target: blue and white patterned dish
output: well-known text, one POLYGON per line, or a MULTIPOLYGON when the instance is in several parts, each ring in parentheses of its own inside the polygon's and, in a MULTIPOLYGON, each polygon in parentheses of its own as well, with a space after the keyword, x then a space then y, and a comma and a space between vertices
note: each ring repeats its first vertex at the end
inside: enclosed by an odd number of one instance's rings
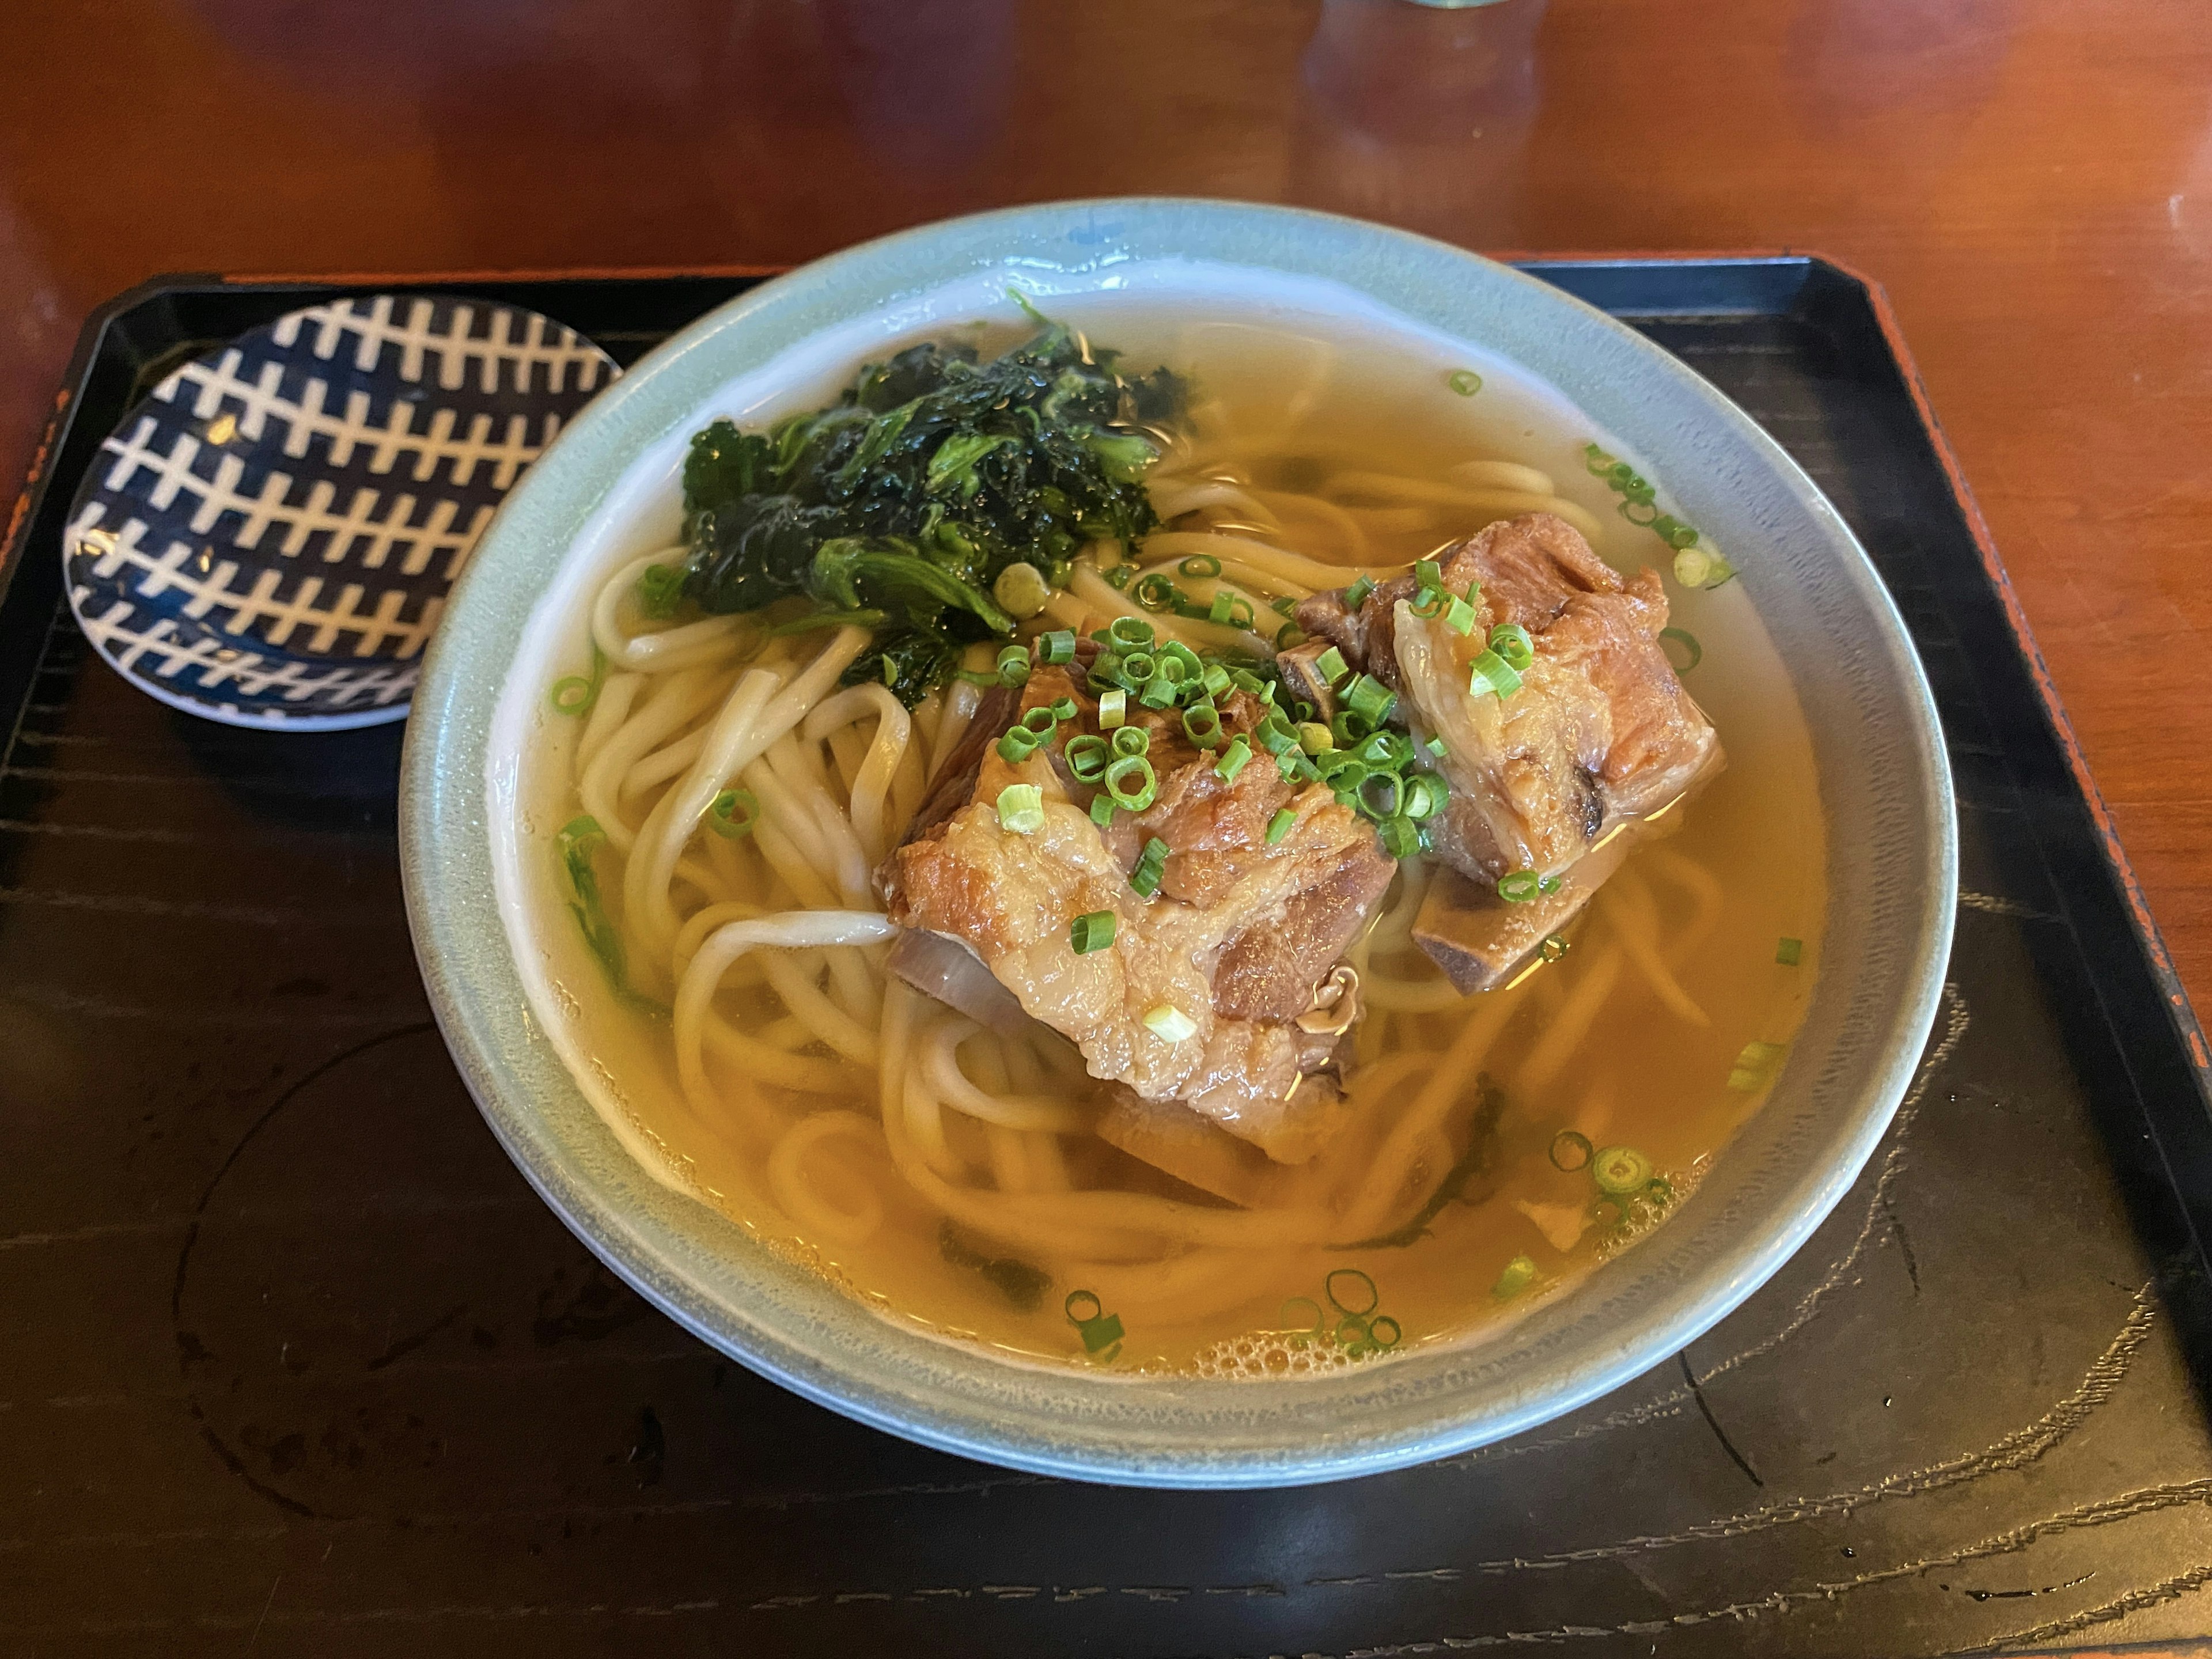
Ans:
POLYGON ((469 299, 384 295, 296 310, 178 368, 106 440, 74 504, 63 549, 69 598, 81 625, 103 659, 143 690, 185 711, 235 726, 306 731, 343 729, 403 719, 448 591, 505 494, 573 416, 620 371, 592 342, 536 313, 469 299))

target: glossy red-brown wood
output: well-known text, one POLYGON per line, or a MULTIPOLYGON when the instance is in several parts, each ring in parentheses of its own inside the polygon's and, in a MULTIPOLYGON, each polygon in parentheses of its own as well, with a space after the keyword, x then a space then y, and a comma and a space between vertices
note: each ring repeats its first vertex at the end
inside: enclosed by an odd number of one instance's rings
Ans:
POLYGON ((398 0, 319 7, 274 0, 52 0, 10 11, 0 57, 0 473, 21 476, 82 314, 106 295, 161 270, 417 270, 795 261, 887 229, 963 210, 1060 196, 1157 191, 1291 201, 1386 220, 1478 248, 1603 250, 1796 246, 1831 252, 1887 284, 2187 983, 2212 997, 2212 605, 2203 568, 2212 544, 2212 30, 2201 0, 1510 0, 1481 12, 1431 12, 1394 0, 398 0))

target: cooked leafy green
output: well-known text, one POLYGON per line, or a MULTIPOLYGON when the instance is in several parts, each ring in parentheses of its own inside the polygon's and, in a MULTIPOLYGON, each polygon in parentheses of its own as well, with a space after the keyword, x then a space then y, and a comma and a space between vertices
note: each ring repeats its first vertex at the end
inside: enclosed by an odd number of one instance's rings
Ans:
POLYGON ((1016 622, 991 598, 994 581, 1010 564, 1026 561, 1062 586, 1073 559, 1091 539, 1138 540, 1158 524, 1142 481, 1158 453, 1146 432, 1181 419, 1188 390, 1168 369, 1125 378, 1113 352, 1095 349, 1066 326, 1045 320, 1023 301, 1042 331, 988 363, 967 345, 922 343, 864 368, 836 404, 750 434, 721 419, 695 435, 684 467, 686 596, 710 612, 750 611, 793 597, 844 612, 882 612, 872 642, 845 678, 881 680, 911 704, 953 671, 963 644, 1012 632, 1016 622))

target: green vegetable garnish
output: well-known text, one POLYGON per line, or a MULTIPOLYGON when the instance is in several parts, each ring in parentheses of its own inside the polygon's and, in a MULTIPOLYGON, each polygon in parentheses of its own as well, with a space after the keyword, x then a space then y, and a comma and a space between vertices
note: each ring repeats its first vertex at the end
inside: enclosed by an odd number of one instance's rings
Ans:
POLYGON ((620 934, 605 910, 594 866, 594 855, 607 839, 597 819, 585 814, 571 820, 557 833, 556 846, 573 896, 568 908, 577 921, 586 942, 618 990, 626 986, 623 951, 620 934))
POLYGON ((1164 840, 1154 837, 1148 840, 1130 876, 1130 885, 1141 896, 1149 898, 1158 893, 1170 848, 1164 840))
POLYGON ((725 838, 737 840, 750 835, 760 819, 761 807, 757 797, 749 789, 723 790, 709 805, 704 820, 707 829, 725 838))
POLYGON ((1182 383, 1168 371, 1126 377, 1111 353, 1086 348, 1069 330, 1040 317, 1036 336, 988 364, 963 344, 921 343, 864 369, 836 404, 750 434, 720 419, 695 436, 684 468, 685 561, 681 593, 712 613, 755 611, 781 599, 885 614, 870 646, 846 672, 848 683, 883 682, 910 705, 955 672, 963 645, 1012 631, 1016 617, 1036 613, 1086 544, 1110 537, 1133 546, 1158 525, 1142 481, 1158 456, 1151 441, 1127 428, 1176 423, 1186 399, 1182 383))
POLYGON ((1087 954, 1106 948, 1112 944, 1116 930, 1115 914, 1109 909, 1078 915, 1071 923, 1071 944, 1075 954, 1087 954))
POLYGON ((995 803, 1001 828, 1013 834, 1033 835, 1043 827, 1044 820, 1041 786, 1014 783, 1001 789, 995 803))
POLYGON ((1501 897, 1510 902, 1532 902, 1541 893, 1541 877, 1534 869, 1521 869, 1510 872, 1497 883, 1498 890, 1501 897))

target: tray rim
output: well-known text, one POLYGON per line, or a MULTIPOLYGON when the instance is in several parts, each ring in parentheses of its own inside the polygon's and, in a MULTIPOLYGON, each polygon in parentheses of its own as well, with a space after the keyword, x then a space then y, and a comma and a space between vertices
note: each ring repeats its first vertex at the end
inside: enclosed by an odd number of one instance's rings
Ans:
MULTIPOLYGON (((2202 1109, 2212 1115, 2212 1049, 2183 983, 1988 524, 1938 413, 1885 285, 1857 265, 1816 249, 1784 246, 1713 249, 1475 249, 1492 259, 1539 276, 1552 270, 1771 266, 1824 270, 1862 293, 1999 604, 2049 728, 2089 817, 2102 858, 2115 880, 2128 921, 2163 1002, 2163 1015, 2189 1062, 2202 1109)), ((138 308, 182 290, 342 289, 375 287, 404 289, 512 283, 624 283, 680 280, 765 279, 794 268, 787 263, 737 261, 668 265, 597 265, 371 271, 166 271, 132 284, 92 309, 80 329, 0 538, 0 615, 3 615, 27 565, 32 530, 40 515, 83 398, 85 384, 112 328, 138 308)), ((0 711, 9 748, 26 710, 0 711)))

